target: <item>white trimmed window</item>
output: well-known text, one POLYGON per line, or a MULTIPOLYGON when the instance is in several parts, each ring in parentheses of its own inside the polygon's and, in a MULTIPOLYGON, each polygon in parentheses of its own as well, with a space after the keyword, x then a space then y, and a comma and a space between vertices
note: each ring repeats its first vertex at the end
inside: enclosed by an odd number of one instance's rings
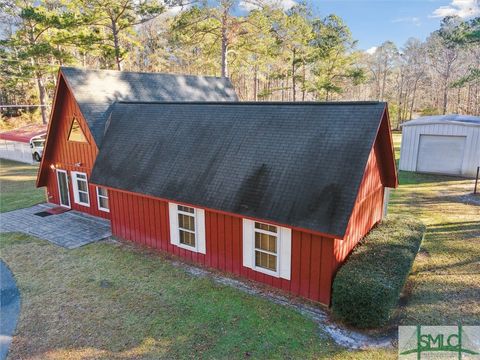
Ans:
POLYGON ((287 228, 260 222, 244 219, 243 222, 243 265, 256 271, 261 272, 276 277, 284 278, 289 280, 291 271, 291 230, 287 228))
POLYGON ((169 203, 170 231, 171 243, 176 246, 195 252, 206 254, 205 227, 205 219, 204 210, 177 204, 173 203, 169 203))
POLYGON ((77 172, 71 172, 72 176, 74 199, 75 203, 85 206, 90 206, 89 195, 87 176, 85 173, 77 172))
POLYGON ((97 193, 97 199, 98 209, 102 211, 109 212, 109 206, 108 193, 107 189, 100 187, 96 187, 97 193))

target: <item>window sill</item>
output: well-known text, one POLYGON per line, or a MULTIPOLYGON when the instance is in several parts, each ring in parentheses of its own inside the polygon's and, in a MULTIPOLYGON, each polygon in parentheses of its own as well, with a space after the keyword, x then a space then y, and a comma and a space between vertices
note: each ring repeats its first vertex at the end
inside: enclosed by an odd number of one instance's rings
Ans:
POLYGON ((188 250, 192 252, 198 253, 199 252, 197 246, 194 247, 187 245, 179 243, 175 245, 177 246, 177 247, 188 250))
POLYGON ((257 272, 263 273, 270 276, 278 278, 280 278, 279 272, 277 270, 276 272, 260 267, 254 265, 252 269, 253 270, 257 272))
POLYGON ((90 207, 90 204, 88 203, 84 203, 76 202, 75 200, 75 204, 86 207, 90 207))

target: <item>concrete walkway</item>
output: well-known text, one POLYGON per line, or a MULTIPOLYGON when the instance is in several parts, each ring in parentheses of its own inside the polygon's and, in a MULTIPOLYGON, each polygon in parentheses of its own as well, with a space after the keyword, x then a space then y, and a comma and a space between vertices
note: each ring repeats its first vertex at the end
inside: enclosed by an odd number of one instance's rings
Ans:
POLYGON ((47 240, 57 245, 70 249, 76 248, 112 236, 111 232, 110 221, 92 216, 72 210, 64 213, 42 217, 34 214, 50 209, 56 206, 49 204, 40 204, 31 207, 12 211, 0 214, 0 232, 22 232, 43 239, 47 240))
POLYGON ((20 309, 20 295, 13 276, 11 272, 4 262, 0 260, 0 360, 5 360, 12 340, 12 336, 15 330, 20 309))

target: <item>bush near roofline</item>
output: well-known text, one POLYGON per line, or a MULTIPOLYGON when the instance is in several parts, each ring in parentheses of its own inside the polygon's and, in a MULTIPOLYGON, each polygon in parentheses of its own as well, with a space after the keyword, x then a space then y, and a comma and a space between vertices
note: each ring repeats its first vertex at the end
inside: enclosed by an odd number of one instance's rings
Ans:
POLYGON ((412 217, 396 216, 389 216, 370 232, 353 251, 346 262, 339 270, 334 279, 332 295, 332 311, 335 318, 358 328, 370 328, 383 326, 388 322, 395 309, 423 237, 425 226, 420 222, 412 217))

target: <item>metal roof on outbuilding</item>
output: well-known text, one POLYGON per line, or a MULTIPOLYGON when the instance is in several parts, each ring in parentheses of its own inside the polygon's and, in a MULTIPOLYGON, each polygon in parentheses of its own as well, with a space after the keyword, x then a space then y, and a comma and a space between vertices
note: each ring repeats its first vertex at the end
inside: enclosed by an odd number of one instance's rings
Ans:
POLYGON ((19 128, 3 132, 0 133, 0 139, 5 140, 18 142, 27 143, 34 137, 38 136, 45 135, 47 129, 47 125, 36 124, 32 124, 34 125, 29 125, 19 128))
POLYGON ((367 162, 387 105, 379 102, 327 103, 262 103, 226 102, 220 103, 118 103, 113 106, 108 127, 91 175, 91 182, 98 185, 267 220, 342 237, 345 233, 363 176, 367 162))
POLYGON ((470 126, 480 126, 480 117, 475 116, 454 114, 447 115, 443 115, 427 116, 421 117, 404 123, 400 126, 402 126, 426 125, 431 124, 447 124, 445 123, 460 124, 470 126))
POLYGON ((129 72, 109 70, 94 70, 66 67, 62 67, 61 71, 83 115, 98 146, 101 144, 105 129, 105 123, 109 113, 108 109, 116 101, 237 101, 237 96, 233 87, 228 78, 181 75, 177 75, 158 73, 129 72))

